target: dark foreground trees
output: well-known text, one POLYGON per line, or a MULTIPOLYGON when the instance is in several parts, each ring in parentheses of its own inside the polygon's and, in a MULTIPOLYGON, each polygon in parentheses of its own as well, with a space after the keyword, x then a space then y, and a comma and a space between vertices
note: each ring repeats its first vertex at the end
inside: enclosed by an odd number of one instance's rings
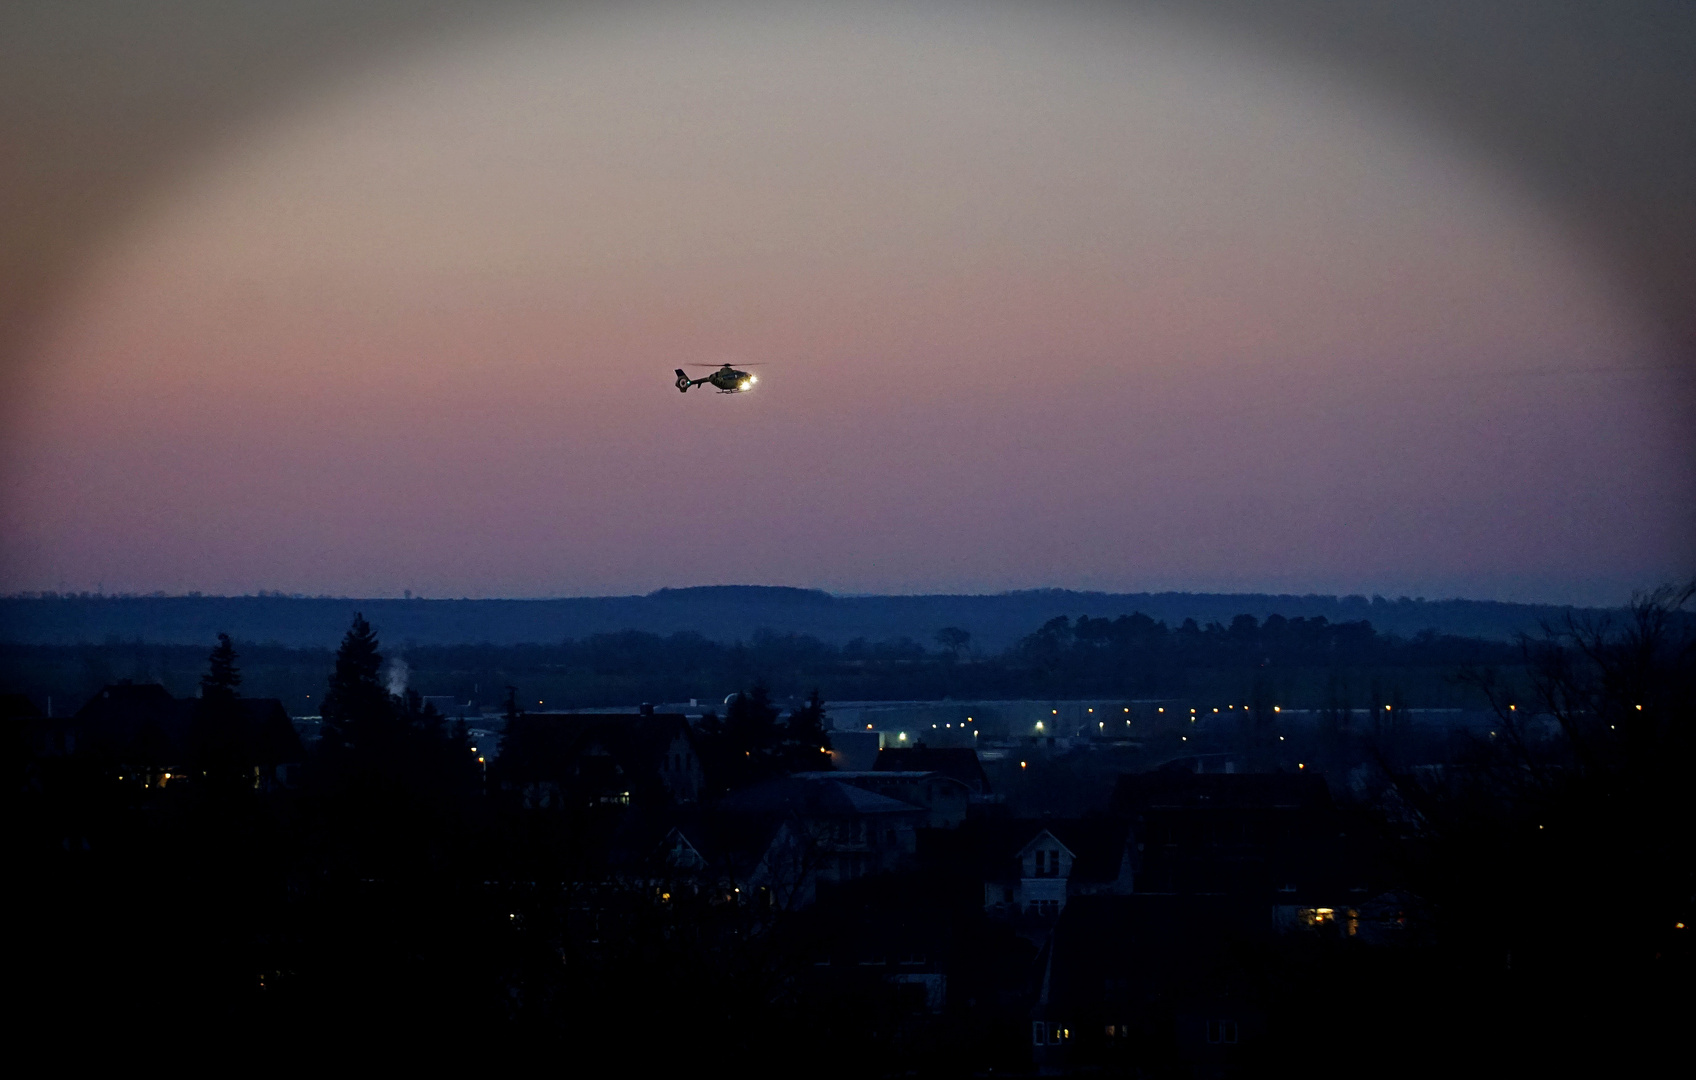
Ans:
MULTIPOLYGON (((217 1061, 220 1041, 242 1049, 359 1043, 403 1054, 473 1048, 486 1060, 539 1051, 558 1064, 618 1059, 623 1067, 732 1068, 750 1074, 964 1073, 1018 1062, 1020 1017, 1041 978, 1038 945, 994 933, 982 920, 981 879, 867 878, 797 917, 691 880, 610 872, 583 854, 585 835, 615 847, 633 835, 620 808, 576 807, 539 814, 486 789, 465 741, 415 695, 388 693, 377 632, 358 619, 341 646, 324 709, 331 732, 297 788, 265 794, 241 785, 137 789, 79 759, 34 757, 20 771, 7 841, 23 918, 15 964, 26 1002, 18 1024, 33 1038, 61 1046, 170 1047, 217 1061), (895 996, 867 959, 901 960, 851 942, 829 955, 830 934, 924 925, 951 950, 948 1008, 932 1015, 895 996)), ((1623 622, 1567 624, 1525 647, 1533 694, 1487 684, 1499 704, 1497 732, 1441 768, 1405 769, 1386 754, 1382 786, 1353 809, 1355 826, 1374 825, 1385 922, 1399 927, 1398 943, 1367 948, 1348 938, 1261 943, 1234 956, 1273 1021, 1246 1074, 1423 1075, 1491 1068, 1504 1073, 1640 1072, 1684 1030, 1690 971, 1691 878, 1693 642, 1688 590, 1644 598, 1623 622)), ((817 693, 787 719, 756 686, 705 733, 726 787, 818 764, 825 705, 817 693)), ((209 700, 242 686, 233 647, 221 642, 206 671, 209 700)), ((1101 648, 1116 630, 1090 624, 1052 635, 1061 652, 1101 648)))
POLYGON ((1495 705, 1497 725, 1450 765, 1400 773, 1386 760, 1386 782, 1375 807, 1385 876, 1397 884, 1391 916, 1399 921, 1404 945, 1378 951, 1327 947, 1253 956, 1248 963, 1281 1010, 1267 1060, 1301 1057, 1317 1072, 1343 1074, 1361 1060, 1388 1062, 1403 1076, 1457 1067, 1519 1073, 1640 1075, 1682 1055, 1692 1001, 1690 927, 1696 912, 1696 754, 1696 620, 1689 608, 1696 589, 1684 587, 1639 596, 1622 618, 1568 620, 1522 642, 1532 690, 1521 696, 1480 676, 1495 705), (1355 988, 1346 1002, 1335 990, 1355 988))
POLYGON ((723 718, 710 714, 699 728, 698 739, 706 768, 708 783, 718 792, 739 789, 787 773, 831 769, 824 700, 815 688, 804 703, 783 719, 781 709, 772 702, 767 685, 757 680, 749 690, 732 695, 723 718))

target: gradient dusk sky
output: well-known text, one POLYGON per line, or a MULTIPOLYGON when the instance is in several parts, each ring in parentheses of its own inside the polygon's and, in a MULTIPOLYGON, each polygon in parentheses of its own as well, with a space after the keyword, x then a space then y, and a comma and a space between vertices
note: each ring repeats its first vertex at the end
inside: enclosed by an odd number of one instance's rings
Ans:
POLYGON ((1379 593, 1599 602, 1696 571, 1696 399, 1677 350, 1607 261, 1514 174, 1386 92, 1182 21, 1062 5, 651 5, 532 14, 413 43, 305 93, 206 152, 104 242, 31 338, 8 395, 0 489, 0 589, 460 596, 615 594, 710 582, 800 585, 845 592, 978 592, 1022 588, 1379 593), (734 397, 674 390, 675 366, 762 361, 758 391, 734 397))

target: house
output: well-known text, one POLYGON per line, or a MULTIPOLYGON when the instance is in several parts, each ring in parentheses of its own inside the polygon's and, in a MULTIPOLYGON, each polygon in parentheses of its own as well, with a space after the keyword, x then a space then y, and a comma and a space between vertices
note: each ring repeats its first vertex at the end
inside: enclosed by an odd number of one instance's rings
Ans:
POLYGON ((746 890, 759 890, 778 906, 802 908, 814 901, 820 888, 898 869, 913 862, 919 830, 927 824, 928 810, 830 778, 831 774, 804 774, 777 778, 733 793, 718 802, 693 828, 684 827, 681 834, 710 865, 716 852, 746 890))
POLYGON ((1040 988, 1028 1022, 1032 1057, 1041 1072, 1174 1072, 1203 1077, 1227 1075, 1266 1030, 1268 1010, 1232 957, 1233 945, 1264 941, 1271 933, 1258 907, 1237 897, 1136 894, 1076 898, 1059 920, 1040 958, 1040 988))
POLYGON ((1044 934, 1076 896, 1117 895, 1133 891, 1135 856, 1126 822, 1108 818, 983 823, 979 830, 984 909, 990 916, 1012 920, 1033 933, 1044 934))
POLYGON ((211 761, 252 773, 254 787, 265 790, 288 785, 305 757, 304 748, 280 700, 238 697, 225 712, 215 711, 211 703, 199 698, 178 699, 158 684, 119 683, 105 687, 71 717, 42 722, 41 752, 48 756, 77 756, 105 761, 145 787, 163 787, 202 776, 211 761))
POLYGON ((1363 860, 1351 855, 1349 839, 1322 777, 1287 773, 1254 774, 1194 773, 1183 769, 1122 776, 1115 789, 1114 808, 1130 827, 1140 865, 1136 891, 1185 895, 1224 894, 1254 899, 1271 923, 1290 930, 1337 923, 1352 934, 1349 914, 1369 897, 1363 860))
POLYGON ((938 773, 960 782, 975 796, 986 797, 992 794, 991 783, 978 758, 976 751, 971 748, 933 748, 921 743, 909 748, 883 748, 878 753, 872 768, 877 771, 938 773))
POLYGON ((125 766, 142 776, 146 786, 163 786, 169 776, 187 773, 188 742, 192 719, 192 699, 176 699, 163 685, 122 683, 106 686, 71 716, 49 723, 45 751, 48 756, 73 755, 104 759, 125 766))
POLYGON ((966 820, 972 792, 968 786, 952 776, 937 772, 912 772, 883 769, 874 771, 798 773, 796 777, 827 780, 844 783, 912 805, 923 807, 928 815, 925 825, 930 828, 954 828, 966 820))
POLYGON ((686 805, 699 801, 705 779, 689 725, 682 714, 543 714, 522 714, 509 721, 502 739, 500 756, 491 766, 491 780, 527 808, 686 805))
POLYGON ((891 1012, 911 1016, 944 1011, 949 995, 949 973, 956 945, 950 915, 903 877, 870 879, 821 897, 808 924, 808 947, 811 963, 798 970, 799 982, 818 999, 852 1004, 862 1008, 874 1002, 891 1012))

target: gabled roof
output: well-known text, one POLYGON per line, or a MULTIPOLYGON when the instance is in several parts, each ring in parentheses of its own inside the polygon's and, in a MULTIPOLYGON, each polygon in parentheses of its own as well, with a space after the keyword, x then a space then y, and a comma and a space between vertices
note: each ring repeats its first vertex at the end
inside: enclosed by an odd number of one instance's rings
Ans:
POLYGON ((156 765, 177 764, 183 759, 193 718, 194 699, 175 699, 163 685, 122 683, 106 686, 79 709, 66 727, 76 732, 78 751, 113 756, 123 760, 156 765))
POLYGON ((874 771, 938 772, 965 783, 974 792, 987 795, 991 790, 990 782, 974 750, 970 748, 936 748, 919 745, 909 748, 887 748, 879 751, 874 762, 874 771))
POLYGON ((207 713, 208 702, 199 698, 175 698, 159 684, 117 684, 105 687, 65 723, 76 735, 82 751, 111 755, 134 762, 158 765, 179 764, 186 760, 196 740, 210 737, 228 746, 233 735, 228 730, 214 735, 212 729, 198 725, 234 722, 233 747, 256 764, 276 764, 302 761, 305 751, 281 701, 268 698, 237 698, 233 717, 207 713))
POLYGON ((912 772, 888 770, 866 771, 836 771, 799 772, 791 775, 798 778, 824 780, 857 785, 868 782, 875 787, 884 787, 912 783, 938 782, 947 785, 954 785, 956 791, 964 787, 969 793, 970 787, 952 776, 937 772, 912 772))
POLYGON ((738 877, 752 872, 786 823, 781 815, 721 813, 715 808, 672 808, 648 818, 633 812, 623 815, 619 828, 620 835, 610 851, 611 861, 626 868, 652 874, 728 874, 738 877))
POLYGON ((1024 854, 1045 835, 1051 837, 1071 854, 1073 860, 1069 877, 1082 883, 1109 883, 1119 878, 1129 839, 1128 823, 1114 818, 1093 817, 1080 819, 1051 819, 984 822, 969 822, 959 830, 961 842, 974 848, 977 863, 984 880, 1005 881, 1021 877, 1020 862, 1024 854))
POLYGON ((667 865, 678 869, 691 870, 705 867, 707 861, 705 857, 680 827, 673 826, 668 832, 661 843, 660 857, 667 865))
POLYGON ((1182 769, 1120 775, 1115 788, 1112 805, 1119 813, 1136 813, 1151 808, 1191 808, 1276 809, 1318 808, 1330 806, 1330 796, 1324 780, 1318 774, 1289 773, 1195 774, 1182 769))
POLYGON ((1040 844, 1052 844, 1057 845, 1069 856, 1076 858, 1075 853, 1048 829, 1043 828, 1031 837, 1018 851, 1017 855, 1021 857, 1040 844))
POLYGON ((677 737, 693 743, 688 724, 682 714, 633 715, 629 714, 522 714, 508 722, 502 741, 499 770, 505 779, 523 782, 561 779, 572 775, 572 767, 583 754, 604 753, 628 770, 648 771, 654 769, 677 737))
POLYGON ((749 815, 850 816, 923 813, 922 808, 841 782, 815 776, 787 776, 774 779, 733 793, 720 801, 718 807, 723 813, 749 815))
POLYGON ((239 698, 237 702, 247 730, 245 734, 257 763, 264 764, 296 763, 305 760, 305 750, 299 734, 280 700, 267 698, 239 698))

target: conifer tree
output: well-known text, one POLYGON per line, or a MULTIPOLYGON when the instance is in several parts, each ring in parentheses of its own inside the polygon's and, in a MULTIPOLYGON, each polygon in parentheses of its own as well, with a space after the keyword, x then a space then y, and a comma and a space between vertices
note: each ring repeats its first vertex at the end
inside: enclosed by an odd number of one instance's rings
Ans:
POLYGON ((239 703, 239 686, 242 680, 236 664, 238 657, 228 633, 218 633, 218 643, 209 655, 207 672, 200 679, 200 700, 195 706, 189 736, 189 755, 192 769, 209 787, 222 791, 242 782, 245 768, 251 767, 251 747, 239 703))
POLYGON ((209 669, 200 679, 201 697, 209 701, 234 701, 239 695, 238 687, 243 679, 235 663, 239 656, 234 649, 232 640, 227 633, 218 633, 218 643, 209 655, 209 669))
POLYGON ((389 694, 378 677, 383 660, 377 635, 361 613, 357 613, 340 646, 322 711, 326 737, 340 744, 366 745, 380 738, 389 726, 393 708, 389 694))
POLYGON ((803 705, 793 711, 787 721, 782 749, 785 766, 789 771, 812 771, 831 768, 827 752, 830 748, 830 741, 825 729, 825 705, 819 690, 815 688, 803 705))
POLYGON ((777 756, 783 733, 777 722, 779 711, 770 701, 769 688, 758 680, 748 691, 736 695, 728 705, 725 722, 725 733, 732 746, 757 762, 767 761, 777 756))

